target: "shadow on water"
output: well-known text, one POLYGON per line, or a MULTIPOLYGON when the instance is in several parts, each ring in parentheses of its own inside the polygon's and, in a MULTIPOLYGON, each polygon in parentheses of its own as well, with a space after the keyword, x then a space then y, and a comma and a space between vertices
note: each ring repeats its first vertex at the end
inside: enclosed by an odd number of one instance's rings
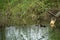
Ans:
MULTIPOLYGON (((47 26, 48 27, 40 27, 40 25, 36 26, 37 25, 31 25, 27 26, 14 26, 6 27, 5 30, 5 40, 59 40, 60 38, 59 39, 60 35, 58 34, 60 34, 59 29, 52 30, 51 28, 47 26)), ((1 32, 0 34, 1 36, 1 32)), ((0 38, 1 38, 1 37, 0 36, 0 38)))

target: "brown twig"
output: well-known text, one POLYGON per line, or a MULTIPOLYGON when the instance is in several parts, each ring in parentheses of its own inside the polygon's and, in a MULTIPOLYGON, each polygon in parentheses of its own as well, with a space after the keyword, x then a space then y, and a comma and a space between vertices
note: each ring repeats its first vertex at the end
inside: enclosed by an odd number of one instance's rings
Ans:
POLYGON ((52 12, 48 11, 48 13, 54 16, 55 17, 56 17, 52 12))

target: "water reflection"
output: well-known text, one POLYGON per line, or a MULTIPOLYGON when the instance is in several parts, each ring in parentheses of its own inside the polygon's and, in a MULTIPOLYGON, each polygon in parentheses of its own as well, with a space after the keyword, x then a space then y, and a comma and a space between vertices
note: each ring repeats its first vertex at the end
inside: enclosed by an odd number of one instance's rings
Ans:
POLYGON ((48 40, 48 27, 43 28, 45 27, 43 27, 32 25, 28 26, 19 26, 21 27, 14 26, 6 27, 5 29, 6 33, 5 31, 6 39, 7 40, 48 40))

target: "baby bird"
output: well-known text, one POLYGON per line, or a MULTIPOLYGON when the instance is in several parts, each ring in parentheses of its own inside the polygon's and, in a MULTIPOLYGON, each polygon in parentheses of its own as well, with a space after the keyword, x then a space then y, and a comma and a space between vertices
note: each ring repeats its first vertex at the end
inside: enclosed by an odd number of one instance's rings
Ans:
POLYGON ((52 28, 57 27, 55 25, 56 19, 57 18, 51 18, 50 25, 52 28))

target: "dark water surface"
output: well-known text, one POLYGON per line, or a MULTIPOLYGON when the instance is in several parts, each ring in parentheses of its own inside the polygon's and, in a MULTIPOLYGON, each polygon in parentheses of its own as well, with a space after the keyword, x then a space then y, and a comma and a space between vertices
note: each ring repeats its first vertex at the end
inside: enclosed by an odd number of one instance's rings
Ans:
MULTIPOLYGON (((60 40, 60 29, 57 29, 53 30, 49 27, 48 26, 46 27, 42 27, 34 25, 30 25, 28 26, 14 26, 6 27, 5 30, 5 34, 4 32, 5 36, 5 40, 60 40)), ((1 32, 0 34, 0 40, 1 40, 1 32)))

